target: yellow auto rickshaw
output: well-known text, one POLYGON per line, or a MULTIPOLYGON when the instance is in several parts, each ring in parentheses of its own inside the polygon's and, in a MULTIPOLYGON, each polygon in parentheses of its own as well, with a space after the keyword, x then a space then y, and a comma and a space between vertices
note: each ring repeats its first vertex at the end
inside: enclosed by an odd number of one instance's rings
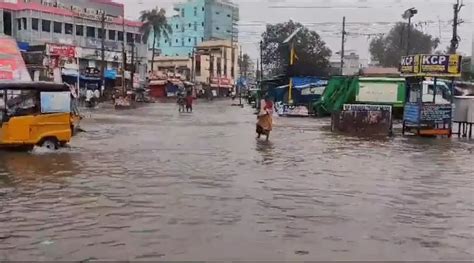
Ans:
POLYGON ((74 130, 80 118, 74 108, 70 89, 67 85, 61 84, 42 82, 7 82, 5 83, 0 83, 0 148, 20 150, 31 150, 36 146, 41 146, 50 149, 56 149, 70 142, 74 130))

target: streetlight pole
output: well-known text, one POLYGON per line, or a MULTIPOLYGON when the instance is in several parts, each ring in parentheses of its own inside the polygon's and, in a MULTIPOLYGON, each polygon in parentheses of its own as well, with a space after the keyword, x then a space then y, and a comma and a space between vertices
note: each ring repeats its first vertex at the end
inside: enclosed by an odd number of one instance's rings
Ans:
POLYGON ((407 56, 410 55, 410 51, 411 47, 410 46, 411 28, 411 21, 415 14, 416 15, 418 12, 418 10, 414 8, 409 8, 411 9, 407 9, 402 16, 404 19, 408 19, 408 23, 407 42, 407 47, 406 54, 407 56))

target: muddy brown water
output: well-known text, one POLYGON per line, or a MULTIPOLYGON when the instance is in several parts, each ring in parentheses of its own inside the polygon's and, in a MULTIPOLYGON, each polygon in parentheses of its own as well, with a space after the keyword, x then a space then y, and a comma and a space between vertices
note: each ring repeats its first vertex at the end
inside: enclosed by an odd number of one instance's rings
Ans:
POLYGON ((32 153, 0 153, 0 260, 352 260, 474 260, 474 143, 455 139, 418 139, 397 137, 385 140, 370 140, 331 134, 327 120, 277 118, 270 142, 256 141, 254 131, 255 117, 250 109, 230 107, 230 101, 215 101, 211 103, 198 102, 195 113, 179 115, 175 104, 155 104, 129 111, 115 112, 109 109, 93 110, 82 124, 86 132, 75 137, 70 148, 55 152, 36 150, 32 153))

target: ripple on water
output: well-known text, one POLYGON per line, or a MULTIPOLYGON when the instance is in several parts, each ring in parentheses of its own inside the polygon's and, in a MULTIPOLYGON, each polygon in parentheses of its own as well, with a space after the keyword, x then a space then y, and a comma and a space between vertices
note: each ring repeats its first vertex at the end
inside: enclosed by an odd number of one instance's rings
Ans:
POLYGON ((0 153, 0 260, 83 260, 88 259, 111 260, 182 260, 191 258, 205 260, 327 260, 468 260, 473 258, 474 228, 472 224, 474 177, 472 162, 472 142, 452 140, 426 140, 399 138, 380 140, 363 139, 330 134, 327 120, 277 118, 270 142, 255 139, 254 130, 255 117, 249 109, 230 108, 228 102, 200 103, 193 115, 179 116, 174 104, 155 104, 125 112, 115 112, 109 109, 92 111, 82 125, 86 131, 75 137, 70 147, 55 153, 39 149, 31 153, 0 153))

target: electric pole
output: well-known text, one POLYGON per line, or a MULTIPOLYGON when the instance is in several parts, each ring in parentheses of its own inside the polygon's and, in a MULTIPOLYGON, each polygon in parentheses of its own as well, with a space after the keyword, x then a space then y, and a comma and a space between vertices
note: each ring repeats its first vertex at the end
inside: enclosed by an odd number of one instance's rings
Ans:
POLYGON ((100 71, 101 73, 101 80, 102 90, 105 90, 105 70, 106 66, 105 57, 105 36, 106 38, 105 30, 105 26, 106 16, 105 11, 102 11, 101 22, 101 67, 100 71))
POLYGON ((132 91, 133 89, 135 69, 135 42, 136 41, 132 40, 131 45, 131 69, 130 67, 131 75, 131 79, 132 91))
POLYGON ((125 26, 125 13, 123 13, 122 22, 122 37, 123 35, 122 42, 122 88, 123 96, 126 96, 126 88, 125 73, 126 61, 127 63, 126 54, 125 43, 126 39, 125 26))
POLYGON ((264 74, 263 73, 263 41, 260 41, 260 80, 263 81, 264 74))
POLYGON ((459 19, 459 13, 464 5, 463 3, 460 3, 460 0, 457 0, 457 1, 456 5, 455 3, 453 8, 454 10, 453 29, 453 34, 451 42, 450 50, 449 54, 456 54, 459 45, 458 26, 464 22, 459 19))
POLYGON ((341 75, 343 75, 344 71, 344 65, 345 47, 345 43, 346 39, 345 38, 347 33, 345 29, 346 25, 346 18, 344 15, 343 19, 342 36, 341 54, 341 75))
POLYGON ((239 68, 240 81, 239 92, 239 106, 242 106, 242 95, 241 93, 243 80, 242 82, 242 68, 243 60, 242 62, 243 56, 242 46, 241 48, 240 46, 240 51, 239 68))

